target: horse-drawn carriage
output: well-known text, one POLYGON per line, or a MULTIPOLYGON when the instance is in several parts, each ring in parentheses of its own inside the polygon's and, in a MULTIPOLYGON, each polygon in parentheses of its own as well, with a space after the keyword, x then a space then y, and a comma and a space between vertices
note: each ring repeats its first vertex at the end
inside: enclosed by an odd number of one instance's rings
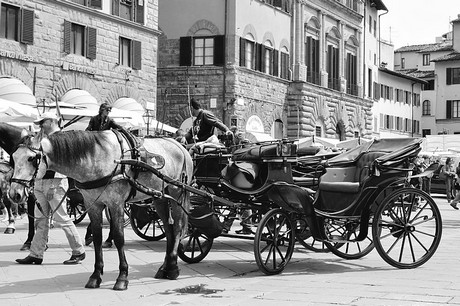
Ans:
MULTIPOLYGON (((149 158, 136 158, 127 144, 116 132, 105 131, 97 133, 73 132, 59 133, 41 141, 39 147, 32 141, 21 144, 14 158, 30 164, 29 172, 18 172, 10 196, 18 202, 24 197, 24 185, 32 179, 34 161, 44 154, 49 167, 70 173, 81 182, 90 181, 91 188, 82 191, 89 206, 87 210, 94 221, 93 230, 100 231, 102 209, 108 205, 115 220, 115 241, 120 257, 120 274, 113 289, 122 290, 127 288, 127 266, 123 251, 122 217, 126 199, 130 193, 129 185, 138 191, 130 208, 131 221, 139 231, 161 219, 167 240, 167 257, 155 277, 173 279, 179 275, 174 249, 185 262, 194 263, 203 260, 212 248, 213 239, 223 235, 254 240, 254 255, 260 270, 269 275, 282 272, 292 256, 296 240, 316 251, 314 243, 320 243, 333 253, 347 259, 355 259, 366 255, 375 247, 385 261, 398 268, 412 268, 422 265, 433 256, 440 242, 442 230, 441 214, 430 195, 409 185, 413 160, 421 149, 421 139, 389 139, 375 140, 333 157, 313 154, 310 158, 299 158, 296 153, 296 145, 289 141, 278 141, 251 146, 231 152, 225 147, 205 148, 193 157, 194 168, 188 152, 172 139, 145 139, 144 148, 161 159, 149 158), (242 222, 249 222, 255 232, 251 237, 229 233, 229 223, 248 209, 252 213, 242 222), (60 152, 69 147, 86 148, 82 151, 73 150, 64 159, 60 152), (97 170, 88 168, 88 160, 96 161, 97 170), (184 226, 184 214, 189 214, 188 227, 184 226), (189 193, 194 204, 189 208, 189 193), (82 144, 94 144, 94 149, 82 144), (115 167, 110 160, 116 160, 115 167), (150 201, 156 205, 154 210, 150 201)), ((100 236, 95 242, 96 260, 95 269, 86 286, 92 288, 100 286, 103 265, 100 236)))
MULTIPOLYGON (((254 240, 254 255, 260 270, 267 274, 280 273, 289 261, 293 253, 296 240, 311 250, 322 251, 328 250, 345 259, 356 259, 364 256, 375 248, 386 262, 398 268, 412 268, 423 264, 434 254, 441 239, 442 225, 441 216, 433 199, 426 193, 409 185, 412 168, 412 162, 422 147, 420 139, 383 139, 369 142, 345 153, 321 154, 299 157, 296 153, 296 147, 292 142, 280 141, 256 145, 237 150, 232 155, 226 147, 204 147, 194 158, 195 168, 193 186, 187 186, 164 177, 167 182, 181 186, 192 193, 192 209, 189 218, 189 230, 179 246, 179 257, 189 263, 200 262, 212 248, 213 239, 221 235, 254 240), (242 222, 246 222, 254 228, 254 235, 248 237, 229 233, 229 224, 246 210, 252 211, 242 222)), ((159 171, 135 161, 123 160, 119 163, 141 166, 160 175, 159 171)))

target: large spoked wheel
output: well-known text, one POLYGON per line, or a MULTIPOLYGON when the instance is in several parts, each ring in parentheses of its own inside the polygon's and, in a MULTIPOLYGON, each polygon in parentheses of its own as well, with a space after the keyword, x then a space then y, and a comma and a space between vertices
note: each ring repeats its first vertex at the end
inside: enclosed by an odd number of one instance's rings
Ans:
POLYGON ((374 246, 372 238, 372 233, 370 229, 365 239, 360 241, 354 241, 357 239, 360 232, 360 225, 359 220, 328 219, 330 220, 325 220, 326 232, 331 241, 326 243, 327 248, 334 254, 342 258, 350 260, 362 258, 373 250, 374 246))
POLYGON ((328 252, 329 250, 324 242, 316 240, 312 235, 309 227, 306 221, 302 219, 298 219, 297 221, 296 219, 296 234, 295 234, 297 242, 299 242, 302 246, 311 251, 318 252, 328 252))
POLYGON ((76 204, 74 203, 71 204, 71 200, 67 200, 67 212, 74 224, 78 224, 79 223, 85 218, 86 214, 86 209, 83 202, 80 202, 76 204))
POLYGON ((132 203, 129 216, 132 229, 139 237, 148 241, 157 241, 163 239, 165 236, 165 232, 162 220, 159 216, 155 210, 153 206, 139 206, 132 203))
POLYGON ((267 275, 272 275, 281 273, 290 260, 293 253, 295 242, 295 230, 288 214, 281 209, 272 209, 262 219, 259 224, 255 235, 254 248, 254 255, 257 263, 260 270, 267 275))
POLYGON ((432 257, 440 243, 442 232, 442 221, 440 212, 434 200, 426 193, 418 189, 412 188, 403 188, 388 196, 377 209, 374 218, 372 230, 375 246, 381 257, 389 264, 395 267, 408 269, 420 266, 426 262, 432 257))
POLYGON ((213 239, 208 237, 208 236, 189 223, 188 227, 188 231, 186 235, 179 244, 178 251, 178 255, 184 262, 189 263, 197 263, 204 259, 212 248, 213 239))

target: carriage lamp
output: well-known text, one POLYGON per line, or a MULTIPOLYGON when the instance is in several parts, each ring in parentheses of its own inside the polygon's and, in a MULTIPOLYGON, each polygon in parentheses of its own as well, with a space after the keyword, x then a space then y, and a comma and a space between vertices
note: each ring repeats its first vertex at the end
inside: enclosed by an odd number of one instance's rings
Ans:
POLYGON ((149 135, 149 129, 150 125, 152 122, 153 117, 148 109, 147 108, 145 112, 142 116, 143 120, 146 125, 147 129, 146 134, 149 135))

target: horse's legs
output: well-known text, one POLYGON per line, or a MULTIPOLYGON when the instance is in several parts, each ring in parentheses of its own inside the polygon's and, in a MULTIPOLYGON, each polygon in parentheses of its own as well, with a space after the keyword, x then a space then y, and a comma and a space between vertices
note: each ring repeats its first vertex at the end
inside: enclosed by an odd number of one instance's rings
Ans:
POLYGON ((4 195, 2 200, 7 212, 8 218, 8 225, 4 232, 6 234, 14 234, 15 230, 15 217, 12 210, 12 204, 10 200, 5 196, 4 195))
POLYGON ((128 286, 128 265, 125 254, 124 249, 124 227, 123 229, 124 218, 123 203, 115 203, 108 209, 111 215, 110 226, 110 232, 111 234, 118 252, 119 260, 119 274, 113 287, 114 290, 126 290, 128 286))
POLYGON ((35 201, 36 201, 35 197, 33 195, 29 195, 27 202, 28 222, 29 222, 28 229, 28 236, 26 242, 23 244, 29 244, 30 247, 30 245, 33 239, 35 233, 34 220, 35 201))
POLYGON ((164 262, 154 277, 160 279, 166 279, 175 280, 179 275, 179 269, 177 263, 177 251, 184 227, 187 226, 187 219, 185 214, 179 206, 174 203, 170 205, 167 200, 159 200, 155 202, 155 208, 157 212, 162 219, 164 226, 167 243, 165 258, 164 262), (175 224, 169 224, 169 220, 172 216, 175 224))
POLYGON ((104 265, 103 261, 102 244, 102 213, 103 205, 94 205, 87 208, 88 214, 90 218, 92 230, 95 259, 94 270, 87 283, 84 288, 99 288, 102 281, 101 276, 103 273, 103 269, 104 265))

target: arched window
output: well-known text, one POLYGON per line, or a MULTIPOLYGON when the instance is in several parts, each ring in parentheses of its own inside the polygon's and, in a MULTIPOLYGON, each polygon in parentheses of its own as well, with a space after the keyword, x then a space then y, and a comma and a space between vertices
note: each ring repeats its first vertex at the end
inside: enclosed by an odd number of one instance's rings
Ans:
POLYGON ((268 74, 273 75, 274 60, 273 62, 274 52, 273 45, 268 39, 264 44, 263 53, 264 51, 264 72, 268 74))
POLYGON ((431 115, 431 104, 429 100, 425 100, 423 103, 422 108, 422 114, 423 116, 427 116, 431 115))
POLYGON ((276 119, 274 123, 273 135, 275 139, 282 139, 283 137, 283 124, 282 120, 278 119, 276 119))

